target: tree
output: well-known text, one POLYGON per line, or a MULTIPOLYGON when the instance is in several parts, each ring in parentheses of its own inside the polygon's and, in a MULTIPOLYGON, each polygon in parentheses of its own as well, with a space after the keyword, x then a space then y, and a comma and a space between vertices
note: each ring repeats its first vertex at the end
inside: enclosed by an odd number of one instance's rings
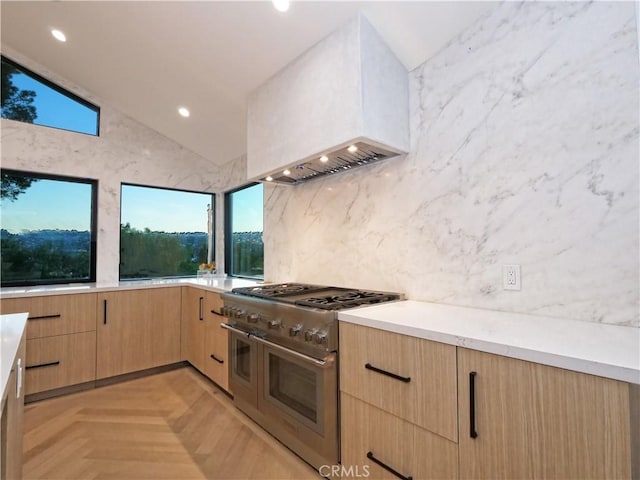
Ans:
POLYGON ((31 90, 22 90, 14 85, 12 76, 21 73, 17 68, 3 61, 1 72, 1 117, 14 120, 32 124, 37 117, 36 107, 32 104, 36 96, 36 92, 31 90))
POLYGON ((19 195, 23 193, 30 187, 32 183, 36 182, 38 179, 21 175, 13 175, 3 171, 1 175, 0 199, 8 199, 12 201, 15 201, 19 195))

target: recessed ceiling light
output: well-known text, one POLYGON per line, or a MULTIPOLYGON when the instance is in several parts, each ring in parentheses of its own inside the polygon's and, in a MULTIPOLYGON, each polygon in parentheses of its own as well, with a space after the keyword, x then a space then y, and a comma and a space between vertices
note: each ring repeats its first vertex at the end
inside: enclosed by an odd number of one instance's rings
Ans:
POLYGON ((185 118, 190 116, 190 113, 188 109, 184 107, 179 107, 178 109, 178 113, 185 118))
POLYGON ((355 153, 358 149, 358 147, 354 145, 352 145, 347 148, 347 150, 351 153, 355 153))
POLYGON ((52 29, 51 32, 52 36, 56 39, 61 42, 66 42, 66 35, 61 31, 56 29, 52 29))
POLYGON ((289 173, 291 173, 289 169, 285 169, 283 172, 283 174, 287 176, 291 174, 289 173))
POLYGON ((273 179, 273 177, 269 176, 268 175, 265 179, 266 181, 271 182, 273 179))
POLYGON ((328 161, 328 157, 325 155, 324 155, 320 157, 320 161, 323 163, 326 163, 328 161))
POLYGON ((290 0, 272 0, 273 5, 278 11, 282 12, 286 12, 289 8, 290 4, 290 0))

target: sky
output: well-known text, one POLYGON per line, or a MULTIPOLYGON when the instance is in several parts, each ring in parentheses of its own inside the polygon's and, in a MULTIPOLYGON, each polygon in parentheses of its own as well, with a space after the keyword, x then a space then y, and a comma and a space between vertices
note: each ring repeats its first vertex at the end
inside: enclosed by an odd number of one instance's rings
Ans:
POLYGON ((14 201, 3 199, 0 205, 0 227, 14 233, 19 233, 23 230, 30 230, 53 229, 89 231, 91 222, 91 185, 67 182, 63 183, 42 179, 34 183, 14 201))
POLYGON ((31 90, 37 92, 33 104, 36 108, 37 117, 34 121, 34 124, 59 128, 95 135, 97 126, 96 112, 32 78, 24 74, 13 74, 12 79, 14 85, 23 90, 31 90))

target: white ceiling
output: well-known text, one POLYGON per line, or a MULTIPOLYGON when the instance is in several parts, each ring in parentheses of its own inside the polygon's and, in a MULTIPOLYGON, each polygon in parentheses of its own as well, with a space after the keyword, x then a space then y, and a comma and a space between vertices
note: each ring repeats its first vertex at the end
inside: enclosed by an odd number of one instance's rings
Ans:
POLYGON ((168 1, 52 1, 1 1, 1 42, 99 97, 112 106, 217 164, 221 164, 246 153, 246 101, 249 93, 303 52, 354 16, 360 8, 409 71, 422 63, 497 2, 384 2, 293 1, 290 10, 284 14, 276 11, 270 2, 168 1), (50 29, 54 27, 66 32, 67 42, 62 44, 51 37, 50 29), (177 108, 182 104, 192 111, 188 120, 177 115, 177 108))

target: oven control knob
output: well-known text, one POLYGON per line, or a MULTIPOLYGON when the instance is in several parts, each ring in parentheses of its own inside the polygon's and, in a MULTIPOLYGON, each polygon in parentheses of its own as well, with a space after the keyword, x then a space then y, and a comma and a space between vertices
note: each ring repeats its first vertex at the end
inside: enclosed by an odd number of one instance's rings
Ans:
POLYGON ((320 331, 315 334, 314 339, 314 343, 315 343, 319 345, 326 345, 328 341, 328 335, 326 331, 320 331))
POLYGON ((273 329, 281 328, 282 324, 281 320, 271 320, 269 321, 268 322, 268 328, 273 329))
POLYGON ((223 316, 228 318, 233 316, 234 307, 228 306, 223 306, 221 314, 222 312, 223 316))
POLYGON ((241 309, 239 309, 234 312, 235 319, 236 318, 240 318, 240 319, 246 316, 246 311, 241 309))
POLYGON ((309 329, 304 332, 304 337, 305 341, 309 342, 313 341, 315 335, 317 331, 317 329, 309 329))
POLYGON ((248 315, 247 316, 247 321, 250 323, 257 323, 260 318, 260 315, 256 313, 252 313, 248 315))
POLYGON ((302 327, 301 323, 289 328, 289 336, 293 337, 298 336, 302 329, 302 327))

